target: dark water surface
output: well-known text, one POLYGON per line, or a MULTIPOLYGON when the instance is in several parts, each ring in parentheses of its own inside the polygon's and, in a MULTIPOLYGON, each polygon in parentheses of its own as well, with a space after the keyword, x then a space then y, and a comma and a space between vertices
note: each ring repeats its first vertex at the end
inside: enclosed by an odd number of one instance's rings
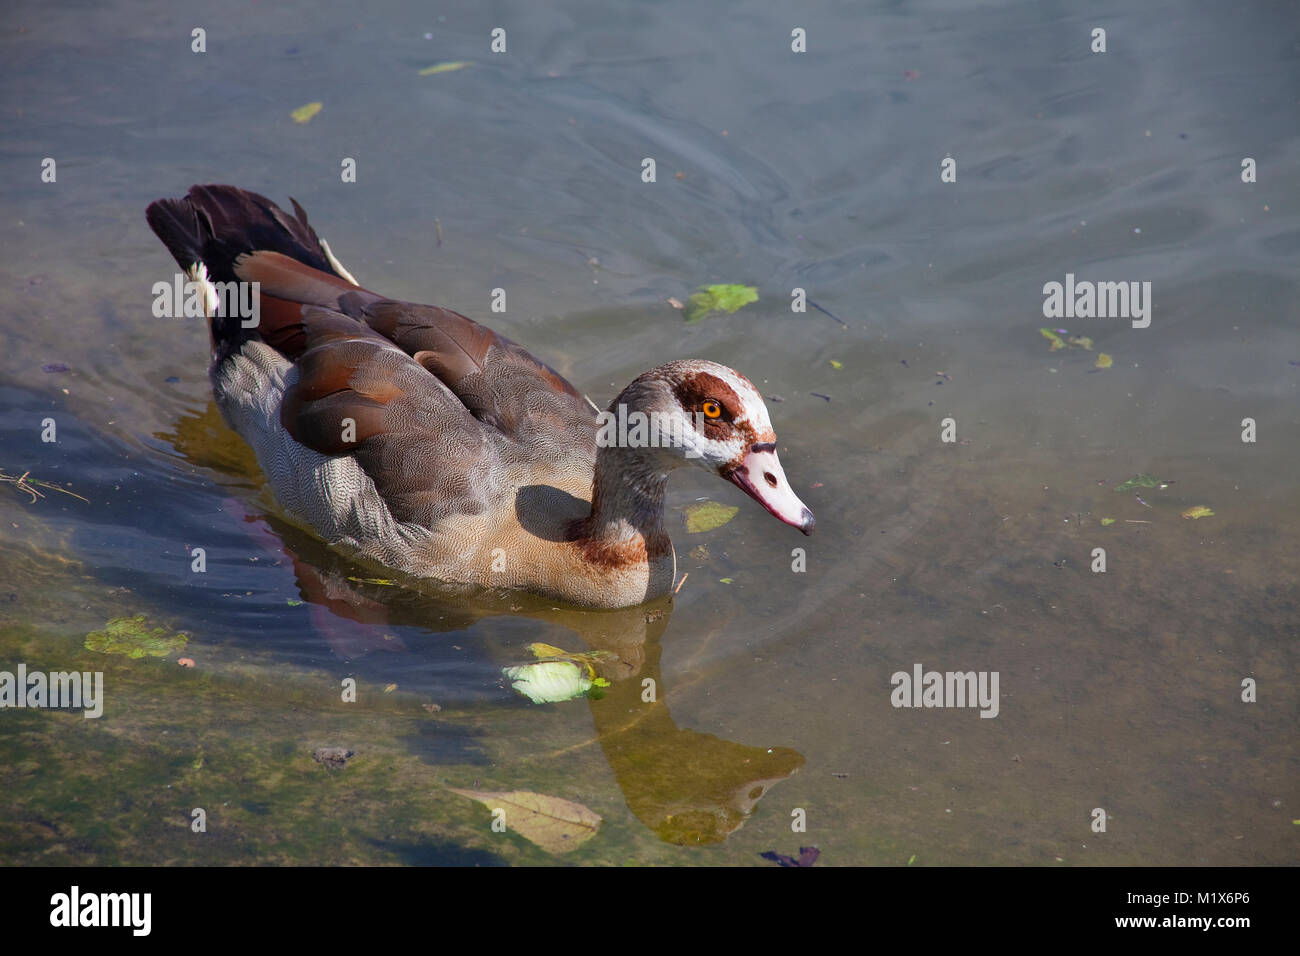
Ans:
POLYGON ((914 3, 522 3, 397 3, 337 7, 271 3, 8 3, 0 21, 0 289, 0 474, 57 483, 85 499, 0 482, 0 669, 103 671, 104 715, 0 709, 0 860, 9 863, 760 863, 760 852, 818 844, 823 864, 1281 864, 1297 862, 1296 641, 1300 637, 1298 257, 1300 253, 1300 24, 1290 3, 914 3), (569 612, 509 595, 468 604, 349 579, 370 576, 279 519, 250 454, 210 405, 202 320, 153 318, 151 287, 175 268, 143 220, 147 202, 220 181, 302 203, 342 261, 369 289, 458 309, 526 345, 604 407, 635 374, 676 357, 708 357, 744 371, 768 397, 787 476, 819 520, 807 540, 702 470, 673 475, 669 521, 686 582, 673 603, 611 614, 569 612), (565 856, 491 829, 488 809, 446 788, 536 792, 583 804, 604 818, 598 834, 565 856), (518 697, 500 674, 535 642, 616 653, 620 669, 603 699, 538 706, 518 697), (1043 318, 1043 283, 1089 280, 1151 282, 1153 320, 1043 318), (1000 710, 893 708, 890 675, 923 669, 998 672, 1000 710), (110 619, 133 616, 190 640, 170 656, 132 659, 83 647, 110 619), (690 326, 669 304, 708 283, 753 284, 760 301, 690 326), (681 509, 705 496, 741 509, 723 528, 688 535, 681 509), (356 751, 339 772, 311 759, 325 745, 356 751), (1093 344, 1050 352, 1041 325, 1093 344), (1143 472, 1173 483, 1132 492, 1115 487, 1143 472), (794 287, 836 316, 789 308, 794 287), (314 100, 324 108, 304 126, 289 113, 314 100), (507 53, 488 52, 493 27, 506 29, 507 53), (808 53, 791 53, 792 28, 807 29, 808 53), (192 28, 207 29, 207 53, 190 52, 192 28), (451 60, 472 65, 421 77, 420 69, 451 60), (642 158, 657 159, 657 183, 640 181, 642 158), (508 290, 507 313, 489 311, 495 287, 508 290), (791 572, 792 548, 807 548, 807 572, 791 572), (944 156, 957 160, 957 182, 939 181, 944 156), (205 548, 207 573, 190 572, 192 548, 205 548), (1089 51, 1093 28, 1107 30, 1107 52, 1089 51), (43 157, 56 159, 57 182, 40 182, 43 157), (357 182, 339 181, 343 158, 356 159, 357 182), (340 681, 352 677, 359 699, 340 703, 340 681), (193 808, 207 811, 207 833, 190 831, 193 808), (1258 182, 1242 183, 1242 158, 1256 160, 1258 182))

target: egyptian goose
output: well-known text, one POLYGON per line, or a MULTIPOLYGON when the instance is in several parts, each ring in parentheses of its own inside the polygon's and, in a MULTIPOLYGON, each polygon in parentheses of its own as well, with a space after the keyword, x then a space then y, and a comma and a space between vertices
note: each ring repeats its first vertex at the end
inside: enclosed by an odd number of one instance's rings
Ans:
POLYGON ((672 362, 640 375, 615 399, 604 417, 561 375, 516 344, 452 310, 386 299, 359 286, 313 229, 296 200, 292 217, 263 196, 226 185, 194 186, 183 200, 160 199, 148 206, 147 221, 207 303, 212 348, 211 381, 222 416, 251 446, 278 500, 293 518, 358 557, 418 577, 455 585, 526 590, 579 606, 609 608, 634 606, 667 594, 675 578, 675 555, 663 522, 666 476, 678 466, 692 462, 736 485, 781 521, 811 534, 815 517, 790 488, 776 453, 775 438, 762 396, 742 374, 703 359, 672 362), (226 306, 251 288, 233 283, 256 283, 251 315, 226 306))

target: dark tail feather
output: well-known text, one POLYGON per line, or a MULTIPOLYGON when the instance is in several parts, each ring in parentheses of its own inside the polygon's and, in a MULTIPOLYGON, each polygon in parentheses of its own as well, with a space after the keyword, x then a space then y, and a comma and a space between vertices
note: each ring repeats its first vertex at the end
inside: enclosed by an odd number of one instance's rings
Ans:
POLYGON ((258 250, 275 251, 332 276, 338 276, 301 206, 291 199, 295 216, 290 216, 264 196, 234 187, 222 185, 195 185, 183 200, 162 199, 150 204, 145 214, 150 226, 183 269, 189 269, 195 262, 203 262, 212 281, 235 281, 234 262, 239 255, 258 250))
POLYGON ((211 282, 259 281, 262 286, 260 324, 255 328, 245 328, 239 317, 215 315, 211 321, 212 343, 218 362, 239 349, 248 339, 259 338, 291 354, 294 342, 301 346, 301 305, 306 304, 338 309, 341 294, 358 290, 350 276, 341 275, 298 203, 292 199, 293 217, 264 196, 227 185, 195 185, 183 199, 161 199, 148 205, 146 219, 183 271, 189 272, 197 263, 202 263, 211 282))

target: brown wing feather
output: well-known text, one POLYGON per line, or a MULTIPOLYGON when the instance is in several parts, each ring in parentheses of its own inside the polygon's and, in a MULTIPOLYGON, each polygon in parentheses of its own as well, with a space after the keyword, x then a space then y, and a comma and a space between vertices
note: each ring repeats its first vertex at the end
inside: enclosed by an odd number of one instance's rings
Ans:
POLYGON ((386 300, 363 303, 360 299, 345 294, 340 305, 409 354, 447 385, 477 419, 493 426, 517 442, 530 446, 549 437, 581 450, 594 440, 594 413, 579 391, 556 371, 511 340, 458 313, 438 307, 386 300))
POLYGON ((306 309, 302 319, 309 347, 297 361, 298 380, 287 390, 281 411, 281 423, 298 442, 325 455, 352 454, 375 483, 396 519, 430 525, 453 514, 479 514, 500 492, 500 454, 483 427, 441 381, 373 330, 347 317, 321 309, 306 309))
POLYGON ((389 300, 276 252, 258 251, 238 257, 233 268, 240 279, 259 282, 272 310, 262 312, 261 337, 290 358, 299 358, 325 340, 359 338, 364 330, 402 350, 449 389, 472 416, 522 447, 515 454, 535 452, 538 458, 553 461, 571 457, 579 462, 594 461, 594 412, 570 382, 513 341, 460 314, 443 308, 389 300), (313 322, 305 324, 301 317, 315 308, 313 322), (301 303, 301 313, 295 317, 291 303, 301 303))
POLYGON ((219 364, 237 352, 250 337, 258 337, 298 364, 298 382, 285 397, 281 422, 298 441, 325 454, 353 453, 390 500, 412 514, 480 507, 495 475, 519 468, 562 466, 569 474, 589 474, 594 464, 595 414, 577 390, 556 371, 507 338, 451 310, 388 300, 337 275, 303 209, 294 201, 292 216, 261 195, 228 186, 195 186, 184 200, 159 200, 148 209, 149 223, 183 266, 205 261, 213 280, 259 281, 263 306, 258 327, 251 330, 232 320, 213 320, 219 364), (349 417, 355 426, 354 441, 344 441, 343 424, 349 417))
POLYGON ((365 300, 376 301, 382 297, 356 287, 342 278, 324 272, 277 252, 260 250, 241 255, 234 260, 233 272, 240 280, 260 282, 263 293, 305 304, 337 309, 340 296, 346 292, 365 300))

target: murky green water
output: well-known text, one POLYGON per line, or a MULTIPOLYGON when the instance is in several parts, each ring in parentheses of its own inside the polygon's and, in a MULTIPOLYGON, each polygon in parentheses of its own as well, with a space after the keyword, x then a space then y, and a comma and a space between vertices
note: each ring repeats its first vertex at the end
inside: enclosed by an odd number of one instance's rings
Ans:
POLYGON ((27 863, 761 863, 760 852, 817 844, 824 864, 1272 864, 1297 862, 1296 645, 1300 623, 1297 281, 1300 42, 1287 4, 1102 3, 1090 14, 1020 3, 826 4, 796 15, 777 4, 419 4, 401 0, 356 12, 251 3, 15 4, 1 21, 0 473, 55 482, 87 500, 0 483, 0 670, 104 672, 104 714, 0 709, 0 861, 27 863), (522 597, 463 604, 349 579, 369 576, 279 520, 248 452, 210 406, 201 323, 151 317, 152 285, 175 270, 143 219, 145 204, 198 182, 229 182, 302 204, 345 264, 370 289, 463 310, 533 349, 603 406, 639 371, 676 357, 708 357, 743 370, 768 396, 788 477, 819 519, 807 540, 703 472, 673 475, 670 524, 686 581, 673 604, 611 614, 564 612, 522 597), (488 809, 447 789, 536 792, 586 805, 604 819, 597 835, 563 856, 492 828, 488 809), (605 697, 537 707, 500 675, 536 641, 618 656, 605 697), (1043 285, 1069 274, 1094 281, 1151 281, 1153 321, 1043 318, 1043 285), (998 672, 1000 713, 891 707, 891 674, 924 669, 998 672), (134 614, 189 641, 180 653, 134 659, 84 649, 86 635, 134 614), (759 302, 689 327, 667 303, 713 281, 755 284, 759 302), (722 529, 689 536, 679 511, 702 496, 741 507, 722 529), (1094 345, 1049 352, 1045 324, 1094 345), (356 752, 341 771, 312 760, 328 745, 356 752), (1164 489, 1114 490, 1139 472, 1174 482, 1164 489), (837 317, 789 310, 795 286, 837 317), (306 126, 288 115, 312 100, 324 107, 306 126), (463 59, 467 68, 420 77, 422 67, 463 59), (789 52, 792 28, 808 30, 808 53, 789 52), (493 27, 507 30, 507 53, 488 52, 493 27), (508 290, 508 312, 488 311, 494 287, 508 290), (207 53, 190 52, 193 27, 207 29, 207 53), (1096 26, 1107 29, 1107 53, 1088 51, 1096 26), (1257 160, 1258 183, 1241 182, 1242 158, 1257 160), (639 180, 645 156, 657 159, 657 183, 639 180), (357 183, 339 181, 343 158, 356 159, 357 183), (57 182, 41 183, 42 158, 57 160, 57 182), (807 547, 807 572, 791 572, 794 547, 807 547), (950 154, 958 180, 939 181, 950 154))

